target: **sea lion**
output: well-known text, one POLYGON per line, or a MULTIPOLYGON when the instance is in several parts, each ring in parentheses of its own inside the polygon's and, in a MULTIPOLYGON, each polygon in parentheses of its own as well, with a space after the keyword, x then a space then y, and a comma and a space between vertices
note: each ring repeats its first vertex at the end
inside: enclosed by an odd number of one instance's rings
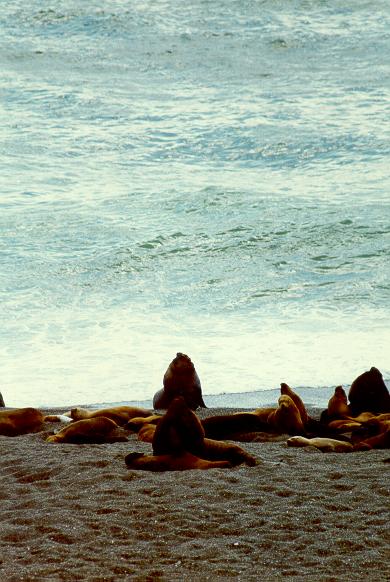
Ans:
POLYGON ((162 415, 158 414, 154 414, 146 417, 134 417, 123 427, 130 431, 138 433, 144 425, 148 425, 152 424, 155 425, 162 419, 162 415))
POLYGON ((122 426, 126 425, 132 418, 139 417, 146 417, 150 415, 151 411, 139 407, 123 406, 94 410, 88 410, 80 408, 73 408, 70 412, 71 418, 76 421, 99 417, 105 417, 114 421, 117 425, 122 426))
POLYGON ((188 452, 184 452, 179 455, 146 455, 142 453, 130 453, 125 458, 125 463, 129 469, 153 471, 161 472, 166 471, 178 471, 194 469, 206 470, 216 468, 231 468, 230 462, 224 460, 216 461, 209 461, 198 457, 188 452))
POLYGON ((294 435, 301 434, 299 435, 305 434, 305 429, 298 408, 290 396, 286 395, 279 396, 278 407, 274 412, 271 412, 268 418, 268 422, 273 428, 279 432, 294 435))
POLYGON ((281 395, 286 395, 290 397, 298 408, 303 424, 306 426, 309 420, 309 417, 307 413, 306 408, 302 400, 299 395, 292 390, 286 383, 281 383, 281 395))
POLYGON ((348 432, 356 429, 362 426, 362 424, 353 420, 345 418, 346 419, 339 419, 333 420, 328 423, 328 427, 329 429, 341 432, 348 432))
POLYGON ((46 415, 44 418, 44 422, 49 422, 53 423, 60 422, 67 424, 71 423, 73 420, 71 417, 63 414, 60 414, 56 415, 46 415))
POLYGON ((29 433, 36 432, 43 430, 44 416, 38 409, 27 407, 29 408, 24 408, 0 411, 0 435, 7 436, 16 436, 29 433))
POLYGON ((189 356, 179 352, 170 364, 163 378, 163 388, 154 395, 153 402, 154 409, 167 409, 173 399, 177 396, 182 396, 185 400, 187 404, 194 411, 199 407, 206 408, 202 395, 200 380, 196 372, 194 365, 189 356))
POLYGON ((5 405, 3 397, 1 391, 0 393, 0 408, 5 407, 5 405))
POLYGON ((138 440, 139 440, 143 442, 147 442, 152 443, 153 441, 154 436, 156 428, 156 424, 145 424, 139 429, 138 434, 138 440))
POLYGON ((219 415, 211 416, 202 420, 202 424, 205 431, 205 437, 218 440, 228 439, 235 440, 236 435, 240 435, 240 439, 245 433, 268 432, 272 430, 267 421, 269 415, 277 409, 273 408, 262 409, 252 412, 243 412, 231 414, 219 415))
POLYGON ((56 443, 70 443, 74 444, 93 443, 101 444, 102 443, 122 442, 128 440, 125 430, 117 425, 114 421, 106 417, 96 417, 94 418, 86 419, 73 422, 63 428, 57 433, 47 438, 45 442, 56 443))
POLYGON ((292 436, 287 441, 287 446, 294 447, 300 447, 313 446, 317 448, 323 452, 352 452, 354 449, 353 445, 349 442, 341 441, 335 439, 319 437, 311 438, 306 438, 302 436, 292 436))
POLYGON ((374 448, 381 449, 386 449, 390 448, 390 428, 386 428, 388 429, 382 432, 377 435, 365 439, 359 442, 354 445, 354 450, 357 451, 369 450, 374 448))
POLYGON ((249 466, 254 466, 258 464, 257 459, 248 453, 241 447, 232 443, 205 438, 203 442, 203 447, 199 452, 199 456, 204 459, 211 460, 227 460, 233 467, 241 464, 246 464, 249 466))
POLYGON ((352 383, 348 395, 350 404, 350 408, 353 415, 357 415, 361 412, 386 413, 390 412, 390 396, 388 388, 384 382, 381 372, 373 366, 370 370, 365 372, 356 378, 352 383))
POLYGON ((347 396, 342 386, 337 386, 333 395, 328 401, 327 414, 329 420, 333 419, 349 417, 351 416, 351 411, 348 405, 347 396))
POLYGON ((188 406, 183 396, 180 396, 173 399, 162 419, 157 424, 153 439, 153 452, 155 455, 170 454, 179 454, 185 451, 190 452, 196 455, 202 447, 205 434, 203 427, 199 419, 193 411, 188 406))

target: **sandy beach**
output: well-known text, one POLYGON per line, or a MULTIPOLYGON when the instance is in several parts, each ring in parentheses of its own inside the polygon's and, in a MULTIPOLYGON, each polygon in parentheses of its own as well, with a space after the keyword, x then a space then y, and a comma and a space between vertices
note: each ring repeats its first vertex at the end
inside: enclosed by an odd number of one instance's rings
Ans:
MULTIPOLYGON (((241 466, 231 469, 157 473, 128 470, 124 462, 125 455, 131 451, 150 452, 151 445, 139 442, 136 435, 129 435, 129 442, 98 445, 48 444, 45 439, 58 425, 50 424, 47 431, 13 438, 0 437, 1 459, 1 530, 0 579, 10 582, 30 581, 207 580, 289 580, 332 581, 357 580, 384 581, 390 579, 388 514, 389 506, 389 450, 377 450, 347 454, 323 453, 312 448, 304 449, 287 448, 285 436, 274 442, 241 443, 260 461, 256 467, 241 466)), ((206 409, 200 416, 230 412, 234 410, 206 409)))

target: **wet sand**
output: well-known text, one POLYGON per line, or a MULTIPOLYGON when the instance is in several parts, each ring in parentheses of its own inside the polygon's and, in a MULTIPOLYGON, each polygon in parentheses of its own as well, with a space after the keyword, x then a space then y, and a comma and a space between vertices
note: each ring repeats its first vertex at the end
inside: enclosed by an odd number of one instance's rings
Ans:
MULTIPOLYGON (((383 450, 344 454, 322 453, 313 448, 305 449, 286 448, 286 436, 275 442, 242 443, 243 447, 259 459, 256 467, 241 466, 231 469, 158 473, 128 470, 124 462, 125 455, 131 451, 151 452, 151 445, 139 442, 136 435, 129 435, 129 442, 98 445, 47 444, 44 439, 59 425, 49 424, 44 432, 12 438, 0 437, 1 483, 0 579, 9 582, 40 581, 197 580, 232 580, 255 581, 290 580, 331 581, 358 580, 383 581, 390 579, 389 520, 389 451, 383 450)), ((202 415, 233 412, 233 410, 207 409, 202 415)))

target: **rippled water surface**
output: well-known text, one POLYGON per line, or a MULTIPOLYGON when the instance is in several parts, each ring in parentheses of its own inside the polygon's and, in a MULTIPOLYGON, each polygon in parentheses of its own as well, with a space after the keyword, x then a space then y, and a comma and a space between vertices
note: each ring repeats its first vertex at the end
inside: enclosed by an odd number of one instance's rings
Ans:
POLYGON ((1 341, 2 381, 0 389, 8 405, 95 403, 149 399, 160 386, 164 370, 177 351, 187 352, 195 363, 206 395, 270 389, 285 381, 294 386, 331 386, 350 383, 356 375, 375 364, 390 379, 390 268, 389 120, 390 4, 364 1, 198 1, 185 4, 175 0, 143 2, 54 0, 50 2, 12 0, 0 6, 0 147, 1 341))

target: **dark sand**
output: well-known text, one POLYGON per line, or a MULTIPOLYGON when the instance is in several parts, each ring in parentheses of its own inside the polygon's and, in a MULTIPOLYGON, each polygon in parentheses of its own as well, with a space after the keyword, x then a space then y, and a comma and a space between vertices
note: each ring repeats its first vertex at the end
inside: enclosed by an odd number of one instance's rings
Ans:
MULTIPOLYGON (((136 435, 130 435, 129 442, 103 445, 78 445, 48 444, 43 440, 59 425, 50 424, 46 432, 12 438, 0 437, 1 459, 1 480, 0 581, 35 581, 204 580, 272 581, 282 579, 316 581, 390 581, 389 520, 389 451, 383 450, 344 454, 322 453, 314 449, 287 448, 285 441, 242 443, 243 447, 259 459, 259 466, 166 473, 151 473, 128 470, 124 462, 125 455, 132 451, 151 452, 151 445, 138 442, 136 435)), ((201 415, 234 411, 208 409, 201 415)))

